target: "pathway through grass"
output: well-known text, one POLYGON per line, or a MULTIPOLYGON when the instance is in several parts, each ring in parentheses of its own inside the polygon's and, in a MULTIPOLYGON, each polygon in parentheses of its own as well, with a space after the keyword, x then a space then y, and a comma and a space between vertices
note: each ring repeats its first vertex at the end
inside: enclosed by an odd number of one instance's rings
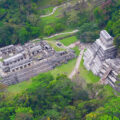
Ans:
POLYGON ((40 13, 44 15, 49 14, 52 12, 54 7, 48 7, 50 8, 46 8, 42 10, 40 10, 40 13))
POLYGON ((56 45, 56 41, 47 41, 48 44, 56 51, 65 51, 65 49, 61 48, 56 45))
POLYGON ((60 66, 55 68, 55 69, 49 72, 55 77, 60 74, 64 74, 69 75, 72 71, 75 65, 77 59, 76 58, 72 60, 71 60, 66 64, 64 64, 60 66))

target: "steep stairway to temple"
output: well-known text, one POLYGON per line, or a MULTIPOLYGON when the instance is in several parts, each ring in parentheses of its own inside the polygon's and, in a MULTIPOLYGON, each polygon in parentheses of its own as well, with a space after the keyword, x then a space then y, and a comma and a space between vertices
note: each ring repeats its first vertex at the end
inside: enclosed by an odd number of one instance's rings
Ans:
POLYGON ((106 79, 111 72, 113 70, 109 67, 100 80, 101 85, 102 84, 105 84, 106 83, 106 79))

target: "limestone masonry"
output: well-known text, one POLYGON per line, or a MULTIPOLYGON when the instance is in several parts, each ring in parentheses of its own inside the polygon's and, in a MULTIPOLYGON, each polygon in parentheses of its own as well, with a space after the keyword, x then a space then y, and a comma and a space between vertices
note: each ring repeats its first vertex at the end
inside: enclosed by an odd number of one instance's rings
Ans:
POLYGON ((62 64, 63 63, 67 63, 67 61, 76 57, 73 51, 71 50, 57 52, 48 44, 44 41, 42 41, 35 43, 31 42, 27 43, 24 45, 15 45, 17 46, 11 45, 7 46, 2 48, 0 48, 0 76, 1 78, 0 82, 7 85, 15 84, 25 80, 29 80, 30 78, 39 74, 39 73, 46 72, 50 70, 51 70, 57 66, 62 64))
POLYGON ((91 48, 88 48, 84 55, 83 60, 84 58, 84 66, 85 66, 87 70, 91 70, 94 74, 101 77, 101 78, 100 82, 105 84, 109 84, 113 87, 115 88, 116 87, 115 84, 117 80, 119 81, 118 77, 117 77, 120 72, 120 59, 118 58, 116 58, 117 52, 117 51, 114 45, 113 44, 113 37, 112 37, 108 34, 106 30, 104 30, 100 32, 100 38, 95 41, 90 47, 91 48))

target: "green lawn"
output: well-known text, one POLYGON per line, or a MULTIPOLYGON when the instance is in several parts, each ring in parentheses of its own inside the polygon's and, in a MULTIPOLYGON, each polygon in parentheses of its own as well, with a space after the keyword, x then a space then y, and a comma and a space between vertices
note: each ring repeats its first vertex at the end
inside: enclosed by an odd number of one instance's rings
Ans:
POLYGON ((87 83, 95 83, 99 81, 101 79, 99 77, 94 75, 91 71, 87 71, 83 64, 84 60, 82 59, 79 70, 80 74, 78 75, 85 80, 86 80, 87 83))
POLYGON ((47 41, 47 42, 53 49, 57 51, 61 51, 65 50, 65 49, 58 47, 57 48, 56 41, 47 41))
POLYGON ((110 85, 106 85, 104 86, 105 92, 104 94, 108 96, 110 96, 114 95, 114 92, 116 92, 110 85))
POLYGON ((4 58, 0 59, 0 62, 3 62, 4 59, 2 59, 4 58))
POLYGON ((44 17, 40 19, 44 22, 43 23, 47 25, 48 24, 53 23, 60 19, 61 17, 62 19, 61 12, 62 8, 58 8, 53 15, 52 15, 45 17, 44 17))
POLYGON ((22 92, 23 91, 24 91, 32 85, 32 80, 28 80, 30 81, 25 81, 18 84, 9 86, 8 89, 9 94, 10 92, 9 96, 13 96, 17 94, 22 92))
POLYGON ((77 37, 76 36, 72 36, 72 37, 65 38, 59 41, 61 42, 66 46, 67 46, 77 41, 77 37))
MULTIPOLYGON (((74 35, 75 33, 70 34, 72 33, 65 33, 67 34, 58 35, 54 37, 46 39, 49 40, 59 40, 57 39, 62 40, 64 38, 66 38, 70 36, 70 35, 74 35)), ((63 31, 63 33, 66 32, 72 32, 74 30, 70 30, 70 29, 66 31, 63 31)))
POLYGON ((79 46, 74 47, 73 49, 75 52, 78 57, 80 53, 79 47, 78 49, 78 47, 79 46))
POLYGON ((64 74, 69 75, 72 71, 76 63, 76 58, 72 60, 71 60, 66 64, 64 64, 55 68, 55 69, 49 72, 55 77, 60 74, 64 74))
MULTIPOLYGON (((16 94, 24 92, 26 89, 31 87, 34 83, 33 84, 32 80, 28 80, 30 81, 25 81, 18 84, 14 85, 8 87, 8 99, 11 98, 12 98, 12 96, 16 95, 16 94)), ((59 74, 63 74, 64 73, 68 75, 72 72, 72 68, 73 69, 76 62, 76 59, 74 59, 70 61, 66 64, 64 64, 55 68, 54 70, 50 71, 49 72, 55 77, 59 74)))

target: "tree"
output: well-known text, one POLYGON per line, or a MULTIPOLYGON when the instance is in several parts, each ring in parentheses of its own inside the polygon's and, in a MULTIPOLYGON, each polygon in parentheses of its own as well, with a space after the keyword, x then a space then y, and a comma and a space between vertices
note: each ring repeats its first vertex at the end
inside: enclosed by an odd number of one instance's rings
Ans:
POLYGON ((49 36, 50 35, 55 32, 54 28, 52 26, 48 25, 46 26, 45 26, 44 30, 44 34, 49 36))
POLYGON ((0 21, 6 14, 6 10, 2 8, 0 8, 0 21))
POLYGON ((60 113, 54 109, 50 110, 47 110, 44 115, 46 116, 47 119, 48 117, 52 120, 60 120, 60 113))
POLYGON ((19 38, 19 42, 23 44, 29 40, 29 34, 27 30, 25 30, 27 29, 23 27, 19 30, 18 34, 19 38))
POLYGON ((68 17, 68 21, 67 19, 68 25, 75 26, 79 19, 77 11, 74 10, 74 11, 69 12, 68 17))
POLYGON ((60 23, 57 23, 55 26, 55 30, 58 32, 63 31, 65 28, 64 24, 60 23))

